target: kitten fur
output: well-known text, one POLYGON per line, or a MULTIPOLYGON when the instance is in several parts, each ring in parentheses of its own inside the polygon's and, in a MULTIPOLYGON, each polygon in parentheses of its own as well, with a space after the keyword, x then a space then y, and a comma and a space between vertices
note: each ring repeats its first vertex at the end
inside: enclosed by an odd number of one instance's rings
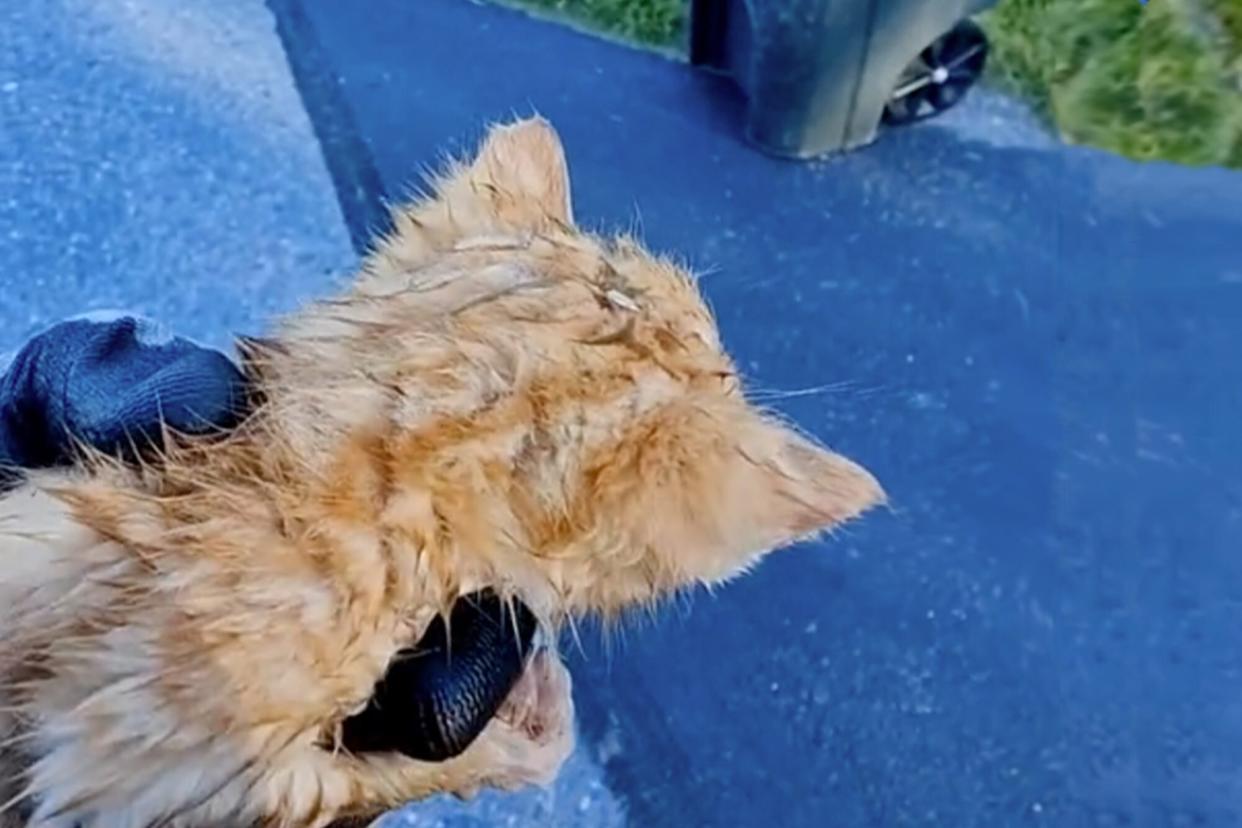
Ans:
POLYGON ((767 552, 835 527, 881 501, 881 488, 863 468, 812 443, 748 402, 693 277, 627 238, 601 239, 575 229, 562 144, 548 122, 531 119, 491 128, 476 157, 435 178, 429 197, 394 212, 394 228, 341 296, 311 304, 280 324, 271 338, 240 344, 256 394, 256 409, 234 433, 195 439, 172 436, 158 461, 129 466, 86 453, 72 469, 36 472, 0 502, 0 766, 10 803, 0 824, 46 828, 183 828, 355 824, 405 802, 445 791, 466 796, 483 787, 513 788, 551 780, 574 743, 569 678, 551 644, 536 657, 498 715, 462 755, 438 764, 392 755, 351 755, 334 743, 341 720, 363 707, 390 659, 465 593, 488 587, 525 602, 539 617, 546 642, 577 615, 613 616, 699 583, 714 584, 742 572, 767 552))

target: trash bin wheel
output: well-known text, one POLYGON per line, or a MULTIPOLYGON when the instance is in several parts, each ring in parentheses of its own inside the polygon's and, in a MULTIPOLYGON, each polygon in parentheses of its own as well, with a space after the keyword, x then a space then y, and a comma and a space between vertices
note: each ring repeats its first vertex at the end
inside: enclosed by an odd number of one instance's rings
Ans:
POLYGON ((985 67, 988 50, 988 41, 982 27, 970 20, 963 20, 928 46, 906 67, 884 110, 882 122, 891 126, 904 125, 935 116, 957 104, 980 77, 985 67))

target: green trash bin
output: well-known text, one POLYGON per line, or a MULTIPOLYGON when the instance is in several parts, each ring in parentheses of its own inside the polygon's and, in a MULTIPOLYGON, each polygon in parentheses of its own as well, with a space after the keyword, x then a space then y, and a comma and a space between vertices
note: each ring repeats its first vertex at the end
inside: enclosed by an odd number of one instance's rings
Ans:
POLYGON ((724 73, 736 81, 747 98, 746 138, 770 154, 801 159, 855 148, 872 142, 882 124, 900 125, 938 114, 959 102, 982 72, 987 56, 987 38, 968 16, 995 4, 996 0, 693 0, 691 15, 691 60, 694 65, 724 73))

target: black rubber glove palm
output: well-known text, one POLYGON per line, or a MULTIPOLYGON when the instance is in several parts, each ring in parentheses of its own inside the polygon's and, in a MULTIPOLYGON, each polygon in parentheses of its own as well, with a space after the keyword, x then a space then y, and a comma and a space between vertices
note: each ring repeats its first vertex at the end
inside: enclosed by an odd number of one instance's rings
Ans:
POLYGON ((244 409, 245 391, 241 372, 223 354, 164 332, 154 323, 137 317, 125 316, 105 321, 80 319, 63 322, 33 338, 19 351, 0 379, 0 486, 11 485, 24 469, 55 466, 70 461, 74 438, 110 453, 161 443, 162 424, 177 432, 196 433, 233 426, 244 409))

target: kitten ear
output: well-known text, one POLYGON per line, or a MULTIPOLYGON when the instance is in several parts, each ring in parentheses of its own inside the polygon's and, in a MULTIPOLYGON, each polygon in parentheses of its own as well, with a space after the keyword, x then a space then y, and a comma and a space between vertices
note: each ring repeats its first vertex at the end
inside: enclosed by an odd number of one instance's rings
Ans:
POLYGON ((646 563, 646 570, 663 574, 655 580, 669 586, 694 582, 716 583, 739 573, 769 552, 835 528, 886 499, 876 479, 861 466, 810 441, 786 427, 740 407, 696 405, 678 412, 668 411, 643 445, 636 448, 638 462, 629 468, 636 482, 630 490, 630 518, 641 528, 635 541, 658 558, 646 563))
POLYGON ((725 460, 721 473, 719 510, 713 521, 723 530, 723 543, 716 550, 704 549, 691 574, 702 582, 719 581, 745 569, 766 553, 815 536, 835 528, 884 501, 885 496, 877 480, 861 466, 844 457, 816 445, 786 427, 765 422, 738 442, 735 457, 725 460))
POLYGON ((758 520, 774 538, 774 545, 785 545, 836 527, 884 501, 885 495, 877 480, 859 464, 819 446, 783 426, 769 425, 776 432, 770 445, 761 445, 758 454, 750 454, 746 445, 740 445, 739 451, 762 478, 756 483, 772 502, 771 509, 758 520))
POLYGON ((522 228, 532 230, 549 221, 565 224, 573 223, 568 168, 561 140, 549 122, 541 118, 531 118, 504 125, 494 126, 489 132, 478 154, 465 175, 474 190, 482 189, 498 219, 522 228))
POLYGON ((363 290, 382 291, 403 285, 406 272, 470 238, 520 236, 553 230, 573 223, 568 169, 562 144, 554 128, 543 118, 532 118, 492 127, 475 156, 467 162, 456 162, 430 182, 433 191, 428 197, 393 211, 391 231, 372 251, 357 283, 363 290))

